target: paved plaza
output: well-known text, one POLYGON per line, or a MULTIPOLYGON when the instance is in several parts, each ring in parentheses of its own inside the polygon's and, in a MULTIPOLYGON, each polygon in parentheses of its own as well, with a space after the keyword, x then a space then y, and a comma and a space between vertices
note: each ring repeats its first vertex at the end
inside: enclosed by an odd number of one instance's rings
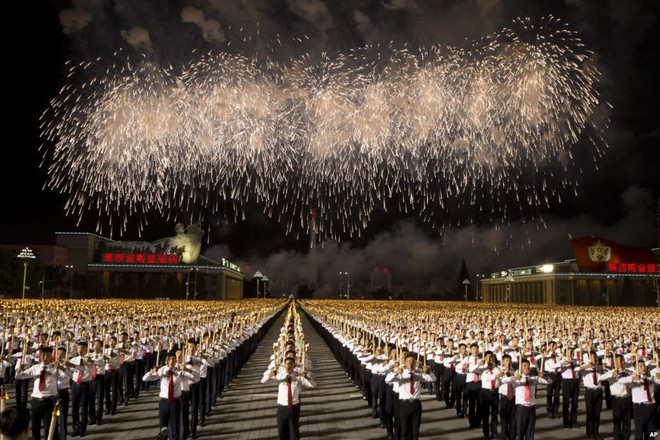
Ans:
MULTIPOLYGON (((317 384, 317 388, 303 391, 301 417, 301 437, 307 439, 386 439, 386 433, 371 416, 371 411, 321 338, 304 315, 301 315, 306 340, 309 344, 308 356, 313 361, 317 384)), ((273 382, 261 385, 260 380, 269 362, 273 342, 277 340, 282 323, 281 317, 267 333, 255 353, 224 393, 204 426, 198 429, 198 439, 277 439, 276 412, 277 385, 273 382)), ((102 426, 89 426, 84 438, 90 440, 131 439, 155 439, 158 433, 157 387, 152 387, 149 392, 141 392, 138 400, 132 400, 128 406, 119 408, 116 415, 104 417, 102 426)), ((484 439, 480 429, 469 430, 467 419, 458 419, 454 409, 445 409, 444 404, 425 392, 423 396, 423 414, 421 430, 421 439, 484 439)), ((543 405, 537 409, 536 439, 582 439, 586 437, 584 403, 581 396, 578 418, 581 428, 577 430, 563 430, 561 419, 550 420, 545 414, 545 390, 540 390, 537 398, 543 405)), ((603 410, 601 422, 601 435, 605 438, 612 438, 612 411, 603 410)), ((9 385, 10 396, 14 390, 9 385)), ((11 398, 8 405, 14 404, 11 398)))

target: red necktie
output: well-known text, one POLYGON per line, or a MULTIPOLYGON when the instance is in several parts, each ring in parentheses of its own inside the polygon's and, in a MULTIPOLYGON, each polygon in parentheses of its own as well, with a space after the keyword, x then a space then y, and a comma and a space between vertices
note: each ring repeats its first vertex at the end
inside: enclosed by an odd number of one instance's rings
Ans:
POLYGON ((95 363, 93 366, 91 375, 92 379, 96 379, 97 375, 97 367, 95 363))
POLYGON ((530 401, 530 390, 529 377, 528 377, 525 384, 525 393, 524 398, 526 403, 530 401))
POLYGON ((46 370, 47 369, 43 368, 40 374, 39 382, 39 386, 38 387, 39 391, 44 391, 45 387, 46 374, 46 370))
POLYGON ((598 382, 596 370, 594 368, 592 375, 593 373, 593 382, 595 387, 599 386, 598 385, 598 382))
POLYGON ((575 379, 575 372, 573 362, 571 362, 570 365, 572 377, 572 379, 575 379))
POLYGON ((646 349, 644 348, 643 347, 641 351, 642 357, 646 357, 646 349))
POLYGON ((288 391, 287 389, 288 395, 287 394, 288 401, 288 408, 291 409, 293 408, 293 404, 292 387, 292 382, 290 376, 287 380, 287 385, 288 391))
POLYGON ((652 402, 652 400, 648 380, 645 376, 644 381, 643 389, 645 390, 648 402, 652 402))
POLYGON ((174 383, 172 371, 169 371, 168 380, 168 402, 172 403, 174 400, 174 383))
POLYGON ((410 391, 411 399, 414 394, 414 377, 413 372, 410 372, 410 391))
POLYGON ((507 385, 507 398, 508 400, 512 400, 514 396, 513 385, 510 381, 507 385))
MULTIPOLYGON (((494 391, 495 389, 495 381, 493 380, 491 380, 491 391, 494 391)), ((492 373, 492 369, 490 369, 490 375, 494 374, 492 373)))

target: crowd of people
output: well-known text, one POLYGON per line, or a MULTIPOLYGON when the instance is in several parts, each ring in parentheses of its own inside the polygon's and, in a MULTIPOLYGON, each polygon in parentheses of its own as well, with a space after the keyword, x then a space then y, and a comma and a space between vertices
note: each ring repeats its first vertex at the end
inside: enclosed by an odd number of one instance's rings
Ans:
POLYGON ((198 427, 202 427, 222 392, 254 351, 263 334, 263 330, 284 306, 284 301, 259 302, 254 300, 224 302, 132 301, 99 300, 69 301, 7 301, 0 302, 0 395, 6 398, 11 390, 18 409, 30 411, 32 439, 51 438, 66 439, 69 434, 82 437, 86 434, 88 425, 101 425, 104 417, 112 416, 155 384, 159 389, 159 426, 170 439, 196 438, 198 427))
POLYGON ((86 435, 87 425, 102 424, 104 417, 111 417, 151 387, 157 387, 159 429, 170 439, 195 438, 224 390, 256 348, 270 324, 283 312, 287 312, 262 383, 277 382, 277 426, 280 439, 299 439, 302 388, 317 386, 300 315, 305 313, 362 394, 379 426, 389 439, 417 439, 421 433, 422 393, 430 394, 464 421, 466 429, 481 430, 485 439, 534 439, 538 406, 566 429, 584 429, 588 438, 602 439, 601 411, 612 410, 614 439, 629 439, 633 430, 637 439, 649 438, 660 425, 660 379, 659 356, 660 320, 657 309, 593 308, 525 305, 412 302, 244 300, 227 302, 95 301, 0 301, 0 397, 12 392, 16 406, 1 413, 0 428, 17 439, 26 432, 25 413, 29 410, 32 439, 86 435), (585 419, 578 420, 578 405, 584 405, 585 419), (545 402, 541 403, 538 391, 545 390, 545 402))
POLYGON ((301 393, 303 387, 312 388, 316 386, 314 378, 312 362, 307 355, 308 343, 306 345, 300 317, 295 302, 290 302, 278 339, 273 345, 273 353, 270 357, 271 361, 263 375, 261 383, 266 383, 270 381, 278 382, 277 411, 277 422, 278 436, 280 440, 296 440, 300 438, 300 427, 301 393))
POLYGON ((657 309, 596 308, 499 304, 475 304, 424 302, 352 302, 307 300, 300 304, 361 392, 389 439, 414 439, 419 437, 422 408, 420 394, 424 391, 432 394, 448 408, 455 410, 457 418, 466 419, 466 428, 481 429, 485 439, 534 439, 538 389, 545 388, 547 417, 560 420, 565 429, 582 429, 578 421, 578 396, 583 392, 586 417, 582 422, 588 438, 601 439, 600 414, 604 405, 613 412, 613 433, 615 439, 628 439, 631 434, 631 419, 635 421, 635 439, 648 439, 660 425, 660 376, 658 342, 660 335, 660 320, 657 309))

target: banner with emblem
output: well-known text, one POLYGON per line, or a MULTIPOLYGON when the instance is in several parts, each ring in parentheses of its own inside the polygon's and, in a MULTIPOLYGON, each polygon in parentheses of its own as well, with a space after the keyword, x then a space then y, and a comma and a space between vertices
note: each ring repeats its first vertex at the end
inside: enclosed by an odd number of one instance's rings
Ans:
POLYGON ((652 264, 659 262, 651 248, 625 245, 597 236, 581 236, 570 238, 571 243, 579 270, 583 272, 603 272, 607 270, 608 264, 619 263, 652 264))

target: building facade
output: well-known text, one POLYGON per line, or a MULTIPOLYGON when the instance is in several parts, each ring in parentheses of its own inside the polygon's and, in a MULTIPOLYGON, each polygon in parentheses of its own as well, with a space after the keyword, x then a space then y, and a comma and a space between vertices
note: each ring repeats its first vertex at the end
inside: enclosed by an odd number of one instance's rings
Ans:
POLYGON ((597 237, 580 237, 571 240, 577 258, 556 263, 507 269, 492 273, 480 281, 483 302, 504 302, 559 305, 560 304, 590 306, 604 305, 617 306, 660 306, 660 261, 658 257, 660 249, 638 248, 622 245, 597 237))

